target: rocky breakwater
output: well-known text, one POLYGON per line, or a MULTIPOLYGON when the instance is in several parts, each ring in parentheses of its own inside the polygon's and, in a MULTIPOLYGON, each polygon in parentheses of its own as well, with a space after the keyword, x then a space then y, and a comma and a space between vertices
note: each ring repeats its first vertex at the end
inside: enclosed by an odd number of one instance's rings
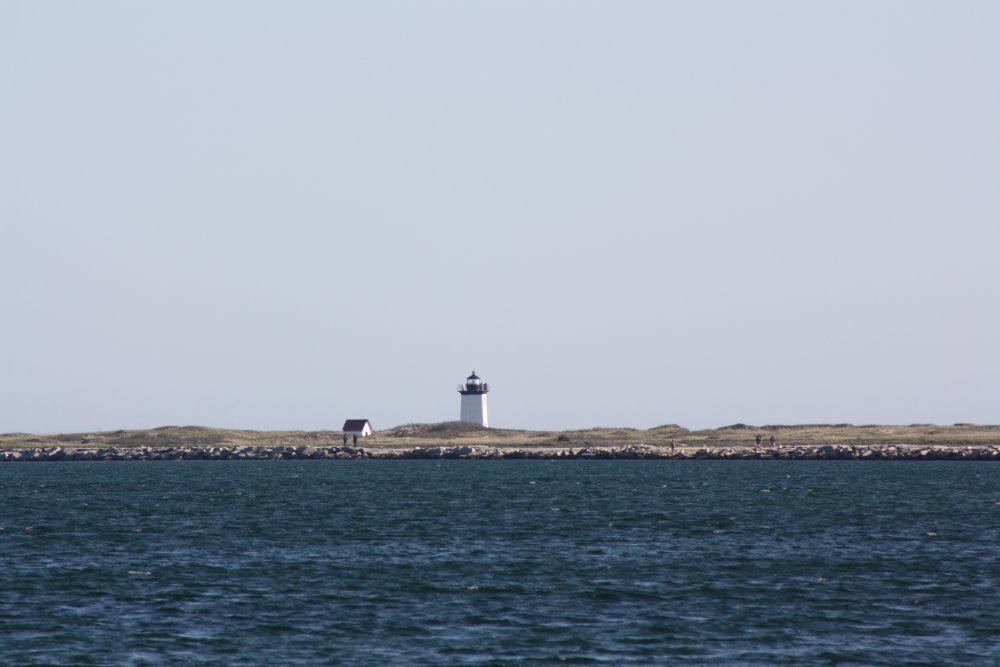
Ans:
POLYGON ((503 459, 507 460, 522 459, 548 460, 555 459, 650 459, 679 458, 671 455, 669 449, 653 447, 639 444, 608 447, 596 447, 577 449, 540 449, 500 448, 488 446, 421 447, 404 450, 394 450, 384 451, 373 454, 373 458, 402 459, 503 459))
POLYGON ((130 448, 126 447, 50 447, 0 450, 0 461, 23 462, 56 461, 160 461, 183 460, 293 460, 316 459, 354 459, 371 458, 371 454, 364 449, 347 446, 341 447, 297 447, 277 446, 220 446, 190 447, 184 446, 153 448, 141 447, 130 448))
POLYGON ((796 446, 765 448, 748 447, 744 448, 703 448, 678 450, 677 454, 667 458, 692 459, 747 460, 898 460, 919 461, 942 460, 1000 460, 1000 445, 952 447, 946 446, 917 446, 901 444, 875 445, 859 445, 828 444, 819 446, 796 446))
POLYGON ((794 446, 769 448, 737 447, 706 447, 698 448, 682 446, 673 451, 668 447, 657 447, 639 444, 607 447, 588 447, 577 449, 500 449, 493 447, 438 447, 391 451, 375 454, 373 458, 414 459, 531 459, 541 460, 564 459, 603 459, 626 460, 634 459, 721 460, 1000 460, 1000 445, 972 447, 919 446, 903 445, 850 445, 794 446))
POLYGON ((366 449, 347 446, 310 447, 302 446, 216 446, 194 447, 182 446, 155 448, 141 447, 48 447, 0 450, 0 462, 87 461, 254 460, 405 459, 531 459, 540 460, 573 459, 591 460, 600 459, 626 460, 635 459, 716 460, 902 460, 914 461, 957 460, 1000 460, 1000 445, 949 447, 942 446, 826 444, 821 446, 749 447, 692 447, 684 445, 673 451, 668 447, 657 447, 640 444, 617 446, 555 449, 551 448, 522 449, 485 446, 446 446, 403 449, 366 449))

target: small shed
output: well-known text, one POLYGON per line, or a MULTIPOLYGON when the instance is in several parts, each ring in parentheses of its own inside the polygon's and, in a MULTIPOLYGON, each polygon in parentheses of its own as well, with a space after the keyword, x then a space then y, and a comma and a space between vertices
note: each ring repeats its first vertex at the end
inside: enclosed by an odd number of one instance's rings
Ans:
POLYGON ((373 430, 369 420, 367 419, 347 419, 342 428, 343 433, 347 436, 355 436, 366 437, 372 434, 373 430))

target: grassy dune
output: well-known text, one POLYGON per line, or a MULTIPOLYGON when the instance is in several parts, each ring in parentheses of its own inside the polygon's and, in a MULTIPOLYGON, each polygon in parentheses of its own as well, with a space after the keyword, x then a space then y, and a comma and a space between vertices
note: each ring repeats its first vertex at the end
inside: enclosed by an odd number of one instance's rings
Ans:
MULTIPOLYGON (((760 434, 765 446, 773 434, 779 446, 804 446, 830 444, 864 445, 895 444, 953 446, 1000 445, 1000 425, 957 424, 945 426, 927 424, 897 425, 853 425, 845 424, 771 425, 759 426, 736 424, 722 428, 694 431, 672 424, 644 430, 629 428, 598 428, 562 431, 537 431, 493 428, 487 429, 457 421, 434 424, 408 424, 381 431, 358 442, 367 448, 406 449, 417 447, 474 445, 507 448, 575 448, 640 444, 668 447, 672 439, 678 447, 730 447, 753 446, 755 435, 760 434)), ((225 429, 196 426, 165 426, 153 429, 48 435, 16 433, 0 434, 0 448, 24 448, 82 446, 100 447, 259 446, 329 446, 342 444, 342 432, 335 430, 313 431, 258 431, 225 429)))

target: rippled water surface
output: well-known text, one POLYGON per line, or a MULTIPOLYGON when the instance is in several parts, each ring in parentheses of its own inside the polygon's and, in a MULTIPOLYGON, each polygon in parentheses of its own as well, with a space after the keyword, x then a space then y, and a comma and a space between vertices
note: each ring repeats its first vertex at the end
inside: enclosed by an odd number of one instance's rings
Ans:
POLYGON ((636 461, 289 461, 277 462, 52 463, 0 465, 0 665, 589 664, 998 664, 1000 656, 1000 463, 636 461))

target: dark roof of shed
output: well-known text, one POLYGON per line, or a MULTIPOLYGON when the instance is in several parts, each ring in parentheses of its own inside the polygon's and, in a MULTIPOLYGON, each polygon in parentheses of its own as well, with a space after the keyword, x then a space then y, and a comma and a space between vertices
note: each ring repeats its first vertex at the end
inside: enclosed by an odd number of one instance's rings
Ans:
POLYGON ((349 419, 345 421, 341 431, 362 431, 367 423, 370 427, 369 419, 349 419))

